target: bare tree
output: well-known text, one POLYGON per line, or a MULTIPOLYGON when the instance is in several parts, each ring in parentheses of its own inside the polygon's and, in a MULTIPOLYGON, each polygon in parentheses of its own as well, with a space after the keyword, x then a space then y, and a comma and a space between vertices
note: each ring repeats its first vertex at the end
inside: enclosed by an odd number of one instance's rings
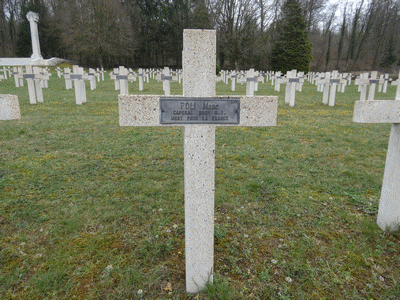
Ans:
POLYGON ((304 13, 307 24, 307 30, 309 33, 314 26, 314 28, 318 27, 318 22, 323 18, 323 14, 322 13, 326 5, 327 0, 302 0, 301 2, 303 11, 304 13))
POLYGON ((63 39, 72 58, 77 59, 82 63, 97 65, 110 65, 113 61, 123 59, 128 56, 133 54, 136 43, 130 21, 119 0, 68 0, 66 1, 60 1, 56 7, 55 13, 60 21, 63 34, 63 39))

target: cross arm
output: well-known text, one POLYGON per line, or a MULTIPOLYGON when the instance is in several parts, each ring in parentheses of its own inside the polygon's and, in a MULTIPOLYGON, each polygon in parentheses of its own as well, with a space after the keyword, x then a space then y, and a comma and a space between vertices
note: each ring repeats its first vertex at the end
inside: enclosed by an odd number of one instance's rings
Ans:
POLYGON ((357 101, 355 102, 353 118, 353 122, 360 123, 400 123, 400 101, 388 100, 371 100, 369 101, 357 101))

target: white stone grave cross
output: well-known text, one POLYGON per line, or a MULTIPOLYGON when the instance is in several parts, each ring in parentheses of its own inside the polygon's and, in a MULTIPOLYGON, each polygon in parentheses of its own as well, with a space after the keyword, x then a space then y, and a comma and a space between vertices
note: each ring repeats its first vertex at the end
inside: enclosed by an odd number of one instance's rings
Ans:
POLYGON ((137 77, 139 78, 139 91, 143 91, 143 79, 144 73, 143 69, 139 68, 138 71, 137 77))
POLYGON ((91 68, 89 68, 88 73, 88 77, 90 84, 90 88, 91 90, 95 90, 96 88, 96 74, 97 74, 95 70, 91 68))
POLYGON ((47 67, 45 68, 39 68, 41 76, 42 74, 41 83, 43 88, 48 88, 48 82, 50 78, 52 75, 48 68, 47 67))
POLYGON ((361 92, 360 97, 360 101, 362 101, 366 100, 367 88, 368 85, 370 85, 368 96, 368 100, 374 100, 375 90, 376 84, 383 83, 383 79, 377 79, 377 72, 373 71, 370 78, 368 78, 368 73, 361 74, 359 78, 355 80, 355 84, 359 86, 359 91, 361 92))
POLYGON ((42 75, 40 73, 40 69, 37 67, 32 67, 31 65, 27 65, 25 69, 26 69, 25 73, 22 74, 22 78, 26 79, 27 80, 28 88, 28 92, 30 103, 31 104, 35 104, 38 102, 43 102, 43 98, 41 82, 42 75))
POLYGON ((383 230, 388 230, 393 231, 399 229, 400 221, 400 133, 400 98, 397 100, 380 100, 356 101, 354 109, 353 121, 359 123, 392 123, 391 128, 387 153, 384 173, 381 193, 378 212, 377 221, 378 226, 383 230))
MULTIPOLYGON (((274 90, 278 92, 280 91, 280 87, 281 81, 284 77, 283 77, 281 72, 279 71, 277 72, 276 72, 274 77, 275 79, 274 90)), ((273 84, 273 81, 272 82, 273 84)))
POLYGON ((43 94, 42 89, 45 85, 43 82, 43 80, 47 79, 47 81, 49 77, 43 73, 42 69, 39 67, 35 67, 34 65, 33 69, 35 86, 37 102, 42 103, 43 101, 43 94))
POLYGON ((74 84, 75 95, 76 103, 77 105, 81 105, 87 101, 86 94, 86 88, 84 78, 85 80, 85 76, 83 68, 76 65, 74 65, 73 68, 73 73, 70 74, 70 79, 73 80, 74 84))
POLYGON ((378 87, 378 92, 381 93, 381 92, 386 93, 387 91, 387 83, 389 80, 389 74, 381 74, 379 77, 380 81, 378 87))
POLYGON ((323 99, 322 103, 324 104, 328 104, 329 96, 330 78, 331 75, 330 72, 326 72, 325 74, 320 74, 318 79, 315 81, 317 85, 317 91, 322 92, 323 92, 323 99))
POLYGON ((64 67, 64 71, 63 75, 65 80, 66 90, 72 89, 73 88, 72 83, 72 81, 70 77, 71 73, 71 71, 69 67, 65 68, 64 67))
MULTIPOLYGON (((101 67, 101 71, 98 67, 96 70, 101 76, 101 81, 104 81, 105 80, 104 75, 105 72, 103 67, 102 69, 101 67)), ((100 82, 100 78, 99 76, 99 80, 100 82)))
POLYGON ((7 71, 6 67, 3 67, 3 79, 7 79, 8 78, 7 75, 7 71))
POLYGON ((328 105, 332 107, 335 105, 336 92, 339 84, 343 83, 343 81, 341 81, 338 71, 334 70, 336 71, 332 71, 330 81, 330 91, 328 105))
POLYGON ((300 81, 300 79, 296 77, 297 70, 293 70, 287 72, 286 77, 279 83, 286 83, 285 98, 285 103, 286 103, 290 104, 288 105, 293 107, 295 104, 295 98, 296 86, 300 81))
POLYGON ((13 67, 13 72, 12 74, 14 77, 15 86, 18 87, 22 86, 24 85, 23 80, 23 68, 21 67, 13 67))
POLYGON ((336 93, 339 84, 344 84, 345 80, 341 79, 339 74, 338 71, 333 71, 332 73, 328 72, 326 72, 324 77, 320 77, 322 78, 315 81, 321 87, 319 91, 322 89, 323 95, 323 104, 327 104, 330 106, 334 106, 335 104, 336 93))
POLYGON ((120 94, 126 95, 129 94, 128 83, 128 81, 136 81, 136 78, 133 73, 130 73, 130 71, 124 67, 122 66, 120 66, 118 70, 118 74, 115 75, 115 80, 120 82, 119 83, 120 94))
POLYGON ((231 83, 231 91, 235 91, 235 86, 237 75, 235 71, 233 71, 230 73, 231 83))
POLYGON ((400 72, 399 70, 399 75, 396 81, 392 81, 391 85, 397 86, 396 94, 395 99, 396 100, 400 100, 400 72))
POLYGON ((164 96, 165 95, 170 95, 170 82, 173 81, 173 77, 169 68, 170 67, 164 67, 163 72, 162 70, 161 74, 156 77, 157 81, 162 81, 163 85, 164 96))
POLYGON ((388 82, 391 81, 390 76, 389 78, 389 74, 385 74, 384 77, 384 81, 382 91, 377 90, 379 91, 378 92, 386 93, 387 91, 388 82))
POLYGON ((119 116, 120 126, 184 126, 185 233, 186 285, 187 292, 195 293, 204 288, 207 282, 213 283, 214 237, 215 133, 216 126, 275 126, 277 113, 277 97, 221 96, 215 97, 216 85, 215 79, 216 61, 216 32, 212 30, 189 30, 185 29, 183 33, 183 96, 131 95, 119 95, 119 116))
POLYGON ((351 81, 351 75, 350 75, 346 73, 343 74, 341 74, 339 75, 340 81, 339 88, 338 88, 342 94, 343 93, 344 93, 349 80, 349 76, 351 81))
POLYGON ((56 67, 55 69, 57 73, 57 75, 60 79, 62 75, 62 69, 60 67, 56 67))
POLYGON ((298 80, 298 82, 296 84, 296 91, 302 92, 302 88, 304 83, 305 77, 304 72, 299 72, 296 77, 298 80))
POLYGON ((120 81, 116 79, 116 77, 119 73, 119 68, 114 68, 112 72, 110 73, 110 77, 113 81, 114 79, 115 90, 120 90, 120 81))
POLYGON ((246 82, 247 80, 246 89, 246 95, 249 96, 254 96, 255 87, 255 83, 257 80, 256 74, 254 70, 255 69, 251 69, 247 71, 246 72, 246 82))

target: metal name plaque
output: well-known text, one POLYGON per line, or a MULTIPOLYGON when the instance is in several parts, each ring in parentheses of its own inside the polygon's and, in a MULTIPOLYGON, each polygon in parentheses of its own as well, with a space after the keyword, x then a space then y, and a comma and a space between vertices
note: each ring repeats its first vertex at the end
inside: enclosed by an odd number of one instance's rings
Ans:
POLYGON ((73 80, 78 79, 82 79, 82 75, 80 74, 70 74, 70 79, 75 79, 73 80))
POLYGON ((160 98, 160 123, 163 124, 239 124, 240 118, 240 100, 236 98, 232 99, 206 98, 160 98))

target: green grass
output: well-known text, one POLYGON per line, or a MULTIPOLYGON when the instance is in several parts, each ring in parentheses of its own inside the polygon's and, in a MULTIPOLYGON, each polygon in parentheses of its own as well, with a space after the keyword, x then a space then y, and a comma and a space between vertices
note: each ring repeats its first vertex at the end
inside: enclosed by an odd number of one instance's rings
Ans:
MULTIPOLYGON (((400 292, 400 234, 383 232, 376 226, 376 215, 382 182, 390 124, 357 124, 352 122, 353 106, 359 95, 355 86, 347 87, 344 94, 338 92, 335 107, 324 106, 315 86, 305 82, 303 92, 297 92, 295 108, 284 104, 284 91, 276 93, 270 83, 260 85, 257 95, 279 95, 277 126, 268 128, 218 127, 216 134, 215 252, 215 282, 198 295, 185 294, 183 156, 183 130, 179 127, 136 128, 118 127, 118 93, 108 75, 92 92, 87 82, 87 104, 75 106, 74 90, 65 90, 64 80, 57 77, 54 70, 48 89, 43 89, 44 103, 30 106, 26 87, 15 88, 13 79, 0 81, 0 94, 18 94, 22 120, 0 121, 0 299, 354 299, 398 299, 400 292)), ((230 92, 230 86, 218 82, 217 94, 245 94, 245 85, 237 85, 235 93, 230 92)), ((162 94, 162 84, 151 80, 142 94, 162 94)), ((376 93, 376 99, 394 99, 395 89, 390 85, 387 94, 376 93)), ((172 82, 171 93, 182 94, 182 87, 172 82)), ((138 82, 129 83, 130 93, 138 93, 138 82)))

